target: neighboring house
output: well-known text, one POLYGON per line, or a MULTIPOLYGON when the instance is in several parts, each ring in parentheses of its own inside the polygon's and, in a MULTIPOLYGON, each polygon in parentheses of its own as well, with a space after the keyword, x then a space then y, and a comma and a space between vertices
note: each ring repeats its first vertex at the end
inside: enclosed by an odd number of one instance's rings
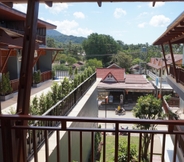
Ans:
MULTIPOLYGON (((169 62, 167 68, 167 77, 166 75, 167 82, 173 89, 177 94, 179 98, 179 108, 181 111, 182 112, 181 119, 183 119, 184 105, 184 72, 183 68, 177 66, 182 64, 182 57, 184 54, 182 55, 177 55, 173 54, 172 49, 172 44, 183 44, 184 40, 183 34, 184 30, 184 12, 183 12, 168 26, 166 30, 153 44, 154 45, 160 45, 162 48, 163 58, 169 60, 166 62, 169 62), (164 46, 164 45, 168 45, 171 53, 170 56, 165 55, 164 46)), ((184 136, 180 135, 178 140, 177 138, 173 139, 173 142, 176 142, 177 139, 177 144, 174 145, 177 146, 177 153, 180 159, 178 160, 183 161, 184 161, 183 155, 184 153, 184 142, 183 140, 184 136)), ((178 126, 172 128, 176 131, 184 131, 183 126, 178 126)), ((168 110, 165 106, 165 111, 167 112, 168 110)), ((172 108, 173 107, 169 107, 170 111, 172 108)))
MULTIPOLYGON (((149 63, 147 63, 149 70, 147 70, 147 75, 153 79, 152 83, 154 86, 156 90, 156 94, 158 95, 162 90, 162 96, 166 94, 173 93, 173 89, 172 88, 166 81, 167 74, 167 70, 169 71, 172 64, 172 59, 171 54, 167 54, 166 56, 165 54, 165 59, 163 58, 151 58, 149 63), (166 65, 165 63, 166 60, 166 65)), ((182 62, 183 55, 181 54, 173 54, 173 57, 176 65, 181 66, 182 62)))
POLYGON ((125 73, 125 69, 119 68, 97 68, 96 70, 97 74, 97 78, 101 78, 101 82, 99 83, 97 87, 98 89, 98 95, 100 100, 103 100, 103 104, 106 97, 112 96, 110 98, 113 96, 113 102, 110 102, 116 104, 120 104, 120 95, 123 94, 124 101, 123 104, 126 103, 131 103, 136 102, 137 98, 142 95, 149 93, 153 93, 154 92, 154 88, 150 82, 142 75, 126 74, 125 73))
POLYGON ((121 67, 114 63, 110 65, 106 68, 121 68, 121 67))
MULTIPOLYGON (((150 75, 151 78, 155 80, 156 77, 160 77, 162 76, 162 79, 165 80, 165 78, 167 75, 166 67, 165 63, 164 58, 151 58, 149 63, 146 64, 149 66, 149 71, 148 76, 150 72, 151 73, 155 74, 154 75, 150 75), (162 74, 161 73, 162 70, 162 74)), ((177 66, 181 66, 182 65, 182 61, 183 55, 181 54, 173 54, 174 59, 175 63, 177 66)), ((165 54, 165 58, 168 70, 170 69, 170 64, 171 66, 172 62, 171 54, 167 54, 166 56, 165 54)))
MULTIPOLYGON (((23 54, 22 51, 24 33, 24 29, 26 18, 26 14, 11 8, 1 3, 0 4, 0 41, 1 39, 0 46, 0 73, 4 73, 9 72, 12 85, 13 89, 13 91, 17 91, 19 82, 20 70, 21 63, 23 54)), ((49 29, 54 29, 57 27, 56 26, 38 19, 37 26, 37 34, 35 44, 36 44, 34 57, 34 61, 32 67, 33 67, 33 71, 38 70, 40 70, 42 74, 42 81, 48 80, 52 78, 52 64, 58 52, 62 50, 63 49, 59 49, 51 48, 46 47, 46 30, 49 29)))
POLYGON ((131 74, 140 74, 140 68, 138 64, 131 66, 130 69, 131 74))
POLYGON ((81 68, 84 64, 84 62, 80 61, 78 61, 78 62, 72 65, 73 70, 74 69, 77 68, 77 69, 81 68))

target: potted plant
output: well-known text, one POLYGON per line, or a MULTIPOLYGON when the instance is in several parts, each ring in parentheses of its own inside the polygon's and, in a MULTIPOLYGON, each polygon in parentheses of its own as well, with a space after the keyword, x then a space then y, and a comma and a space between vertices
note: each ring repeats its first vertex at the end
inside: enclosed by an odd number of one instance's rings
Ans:
POLYGON ((41 84, 41 71, 39 70, 35 71, 34 70, 33 77, 33 87, 39 87, 41 84))
POLYGON ((9 76, 9 72, 5 73, 3 73, 2 76, 0 83, 0 100, 2 101, 9 100, 7 99, 13 98, 13 92, 12 94, 13 89, 12 89, 10 80, 9 76))

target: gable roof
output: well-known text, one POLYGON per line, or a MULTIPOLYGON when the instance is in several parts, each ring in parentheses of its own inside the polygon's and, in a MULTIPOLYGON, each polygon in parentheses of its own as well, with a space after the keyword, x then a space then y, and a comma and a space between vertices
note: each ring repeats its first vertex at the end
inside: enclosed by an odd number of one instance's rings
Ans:
POLYGON ((106 68, 121 68, 121 67, 114 63, 109 66, 106 68))
POLYGON ((119 82, 124 82, 125 78, 124 79, 125 75, 124 77, 125 71, 125 69, 119 68, 121 69, 113 68, 98 68, 96 69, 97 77, 98 78, 102 78, 102 81, 107 77, 110 72, 116 81, 117 80, 119 82))

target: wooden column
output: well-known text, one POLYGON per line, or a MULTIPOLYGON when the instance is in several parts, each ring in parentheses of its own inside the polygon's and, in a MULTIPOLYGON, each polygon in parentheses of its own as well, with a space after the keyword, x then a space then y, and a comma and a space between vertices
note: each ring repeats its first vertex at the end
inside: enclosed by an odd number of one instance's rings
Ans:
POLYGON ((173 53, 171 42, 169 40, 169 46, 171 54, 172 62, 173 64, 174 74, 176 78, 176 82, 178 82, 178 76, 176 71, 176 67, 174 58, 173 53))
MULTIPOLYGON (((17 109, 17 113, 20 114, 28 115, 30 110, 29 109, 32 80, 32 70, 34 58, 35 46, 35 42, 37 30, 37 24, 39 5, 39 1, 37 0, 28 0, 28 2, 26 20, 25 32, 23 42, 22 55, 22 59, 20 75, 18 92, 17 109)), ((20 130, 17 137, 14 138, 16 138, 17 148, 17 162, 23 162, 27 161, 26 152, 26 131, 22 131, 20 130)), ((23 125, 27 125, 27 122, 23 121, 25 122, 17 123, 18 124, 23 125)))
POLYGON ((22 53, 22 59, 20 75, 19 83, 18 98, 17 109, 17 113, 21 114, 25 114, 25 115, 29 114, 29 109, 30 99, 32 80, 32 69, 34 60, 35 44, 36 35, 37 29, 37 22, 38 16, 39 4, 38 0, 29 0, 28 3, 26 21, 25 33, 24 37, 22 53))

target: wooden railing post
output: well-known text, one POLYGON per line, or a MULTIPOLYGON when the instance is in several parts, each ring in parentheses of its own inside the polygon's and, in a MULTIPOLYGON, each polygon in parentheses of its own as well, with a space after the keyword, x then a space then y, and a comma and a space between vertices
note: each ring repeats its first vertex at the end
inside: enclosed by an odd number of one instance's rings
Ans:
POLYGON ((16 136, 15 135, 15 131, 11 129, 12 125, 11 120, 5 119, 3 120, 1 120, 1 138, 2 142, 3 158, 3 162, 17 162, 17 157, 15 140, 16 136))

